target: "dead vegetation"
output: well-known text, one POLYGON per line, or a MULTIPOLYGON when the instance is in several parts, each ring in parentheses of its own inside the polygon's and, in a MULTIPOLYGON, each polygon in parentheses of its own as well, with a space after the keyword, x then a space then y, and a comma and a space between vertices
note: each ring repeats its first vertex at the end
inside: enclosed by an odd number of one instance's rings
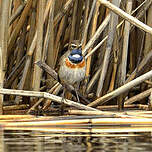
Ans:
POLYGON ((152 100, 151 97, 151 81, 152 73, 151 69, 152 49, 152 1, 150 0, 98 0, 38 0, 34 1, 30 0, 0 0, 0 23, 1 27, 0 32, 0 114, 25 114, 30 113, 44 115, 58 115, 60 112, 61 97, 63 85, 74 95, 74 88, 65 84, 59 84, 57 76, 58 66, 58 62, 61 56, 65 52, 67 44, 73 40, 80 40, 82 43, 82 50, 87 63, 86 78, 81 84, 79 94, 81 103, 75 102, 77 98, 70 96, 69 100, 63 100, 64 104, 68 105, 65 109, 65 114, 75 114, 69 110, 76 110, 78 115, 82 112, 77 109, 92 110, 96 112, 100 112, 100 110, 124 109, 142 109, 146 110, 151 109, 152 100), (39 66, 35 63, 39 62, 39 66))

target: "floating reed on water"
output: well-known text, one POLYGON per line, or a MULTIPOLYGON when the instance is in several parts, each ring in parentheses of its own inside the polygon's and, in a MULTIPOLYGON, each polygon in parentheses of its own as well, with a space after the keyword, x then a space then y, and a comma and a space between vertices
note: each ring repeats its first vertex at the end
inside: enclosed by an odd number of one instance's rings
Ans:
MULTIPOLYGON (((66 104, 65 113, 69 110, 76 110, 82 109, 87 111, 91 110, 97 112, 106 109, 110 110, 113 108, 121 110, 124 108, 139 109, 152 109, 151 94, 151 81, 152 73, 151 68, 152 50, 151 46, 152 36, 152 25, 151 21, 152 7, 152 0, 135 1, 131 0, 127 1, 113 0, 109 1, 105 0, 94 0, 90 1, 86 0, 39 0, 35 1, 29 0, 4 0, 0 2, 0 22, 1 26, 0 33, 0 114, 26 114, 34 111, 45 110, 49 110, 50 107, 57 110, 60 115, 60 104, 66 104), (68 44, 74 40, 79 40, 82 44, 82 52, 86 60, 86 78, 81 84, 78 93, 81 103, 76 102, 76 94, 73 87, 68 84, 59 85, 58 81, 58 66, 60 58, 68 48, 68 44), (68 100, 62 100, 61 95, 64 86, 73 96, 67 95, 68 100), (46 69, 41 65, 50 66, 46 69), (37 65, 36 63, 42 63, 37 65)), ((77 116, 83 112, 77 111, 77 116)))

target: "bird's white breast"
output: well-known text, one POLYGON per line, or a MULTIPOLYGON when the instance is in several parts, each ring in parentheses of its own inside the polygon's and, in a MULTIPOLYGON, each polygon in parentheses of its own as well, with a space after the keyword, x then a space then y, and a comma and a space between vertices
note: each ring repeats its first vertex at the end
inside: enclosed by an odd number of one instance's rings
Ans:
POLYGON ((65 63, 62 63, 64 64, 60 66, 59 72, 59 76, 61 80, 69 84, 74 84, 74 83, 82 81, 85 77, 85 68, 86 68, 85 66, 80 68, 71 68, 67 67, 65 63))

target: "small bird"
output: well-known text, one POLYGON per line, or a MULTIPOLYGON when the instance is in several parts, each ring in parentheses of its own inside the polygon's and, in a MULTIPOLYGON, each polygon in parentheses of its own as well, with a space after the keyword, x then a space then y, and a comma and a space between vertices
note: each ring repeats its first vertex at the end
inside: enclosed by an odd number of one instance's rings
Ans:
MULTIPOLYGON (((86 64, 85 60, 82 54, 81 46, 82 45, 77 42, 79 41, 72 41, 74 42, 70 44, 69 49, 61 58, 59 65, 60 65, 59 72, 58 72, 60 80, 66 83, 74 86, 76 84, 77 87, 81 81, 85 78, 86 64)), ((75 88, 76 93, 77 95, 77 90, 78 88, 79 87, 75 88)), ((79 102, 79 97, 78 100, 79 102)), ((78 98, 78 95, 77 96, 78 98)))

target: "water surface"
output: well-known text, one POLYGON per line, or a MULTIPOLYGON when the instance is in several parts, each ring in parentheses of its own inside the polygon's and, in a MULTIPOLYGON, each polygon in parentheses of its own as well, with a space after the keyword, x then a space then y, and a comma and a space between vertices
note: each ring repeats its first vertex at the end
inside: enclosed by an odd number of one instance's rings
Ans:
POLYGON ((40 151, 47 152, 81 152, 129 152, 127 151, 136 152, 144 152, 142 151, 151 152, 152 150, 152 139, 151 132, 134 132, 104 133, 93 134, 77 133, 56 133, 39 131, 15 130, 5 130, 1 129, 1 139, 0 146, 1 152, 3 151, 8 152, 19 152, 23 151, 30 152, 42 152, 40 151))

